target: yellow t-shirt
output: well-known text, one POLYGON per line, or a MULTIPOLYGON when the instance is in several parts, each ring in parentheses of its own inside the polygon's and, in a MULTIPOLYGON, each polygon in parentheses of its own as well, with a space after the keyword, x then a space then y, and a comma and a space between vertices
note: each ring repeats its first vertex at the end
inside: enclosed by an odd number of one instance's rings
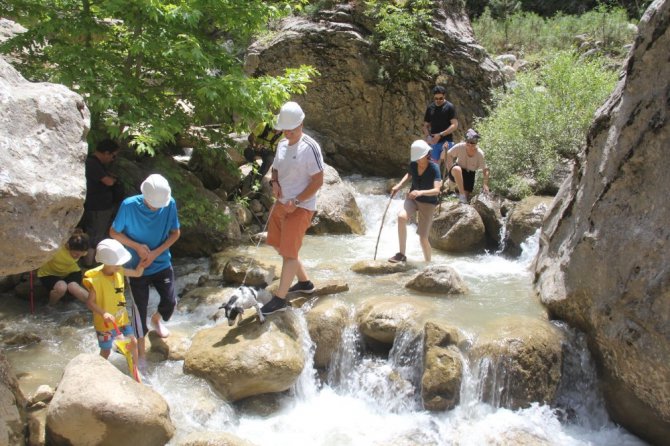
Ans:
MULTIPOLYGON (((96 304, 105 311, 115 316, 117 325, 120 327, 129 324, 129 318, 126 309, 126 302, 124 292, 125 283, 123 269, 109 276, 102 273, 103 264, 93 269, 89 270, 84 274, 83 285, 89 290, 93 289, 96 294, 96 304)), ((94 326, 97 331, 114 331, 113 325, 106 324, 102 316, 94 312, 94 326)))
POLYGON ((71 255, 66 246, 62 246, 50 260, 39 268, 37 274, 38 277, 54 276, 59 277, 65 277, 72 273, 80 271, 80 268, 77 262, 71 255))

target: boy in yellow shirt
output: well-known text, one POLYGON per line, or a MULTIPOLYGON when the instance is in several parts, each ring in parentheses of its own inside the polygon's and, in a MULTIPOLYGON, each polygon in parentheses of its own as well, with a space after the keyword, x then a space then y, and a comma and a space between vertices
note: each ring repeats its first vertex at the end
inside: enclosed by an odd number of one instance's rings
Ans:
POLYGON ((100 354, 105 360, 109 357, 114 340, 118 335, 115 325, 122 334, 130 339, 128 347, 131 352, 134 364, 137 364, 137 342, 126 308, 126 302, 124 293, 125 283, 125 276, 132 277, 140 277, 145 269, 141 266, 136 269, 126 269, 121 266, 131 259, 131 253, 119 242, 113 239, 104 239, 97 245, 95 260, 103 264, 87 271, 83 283, 88 290, 87 306, 93 313, 94 324, 100 348, 100 354))

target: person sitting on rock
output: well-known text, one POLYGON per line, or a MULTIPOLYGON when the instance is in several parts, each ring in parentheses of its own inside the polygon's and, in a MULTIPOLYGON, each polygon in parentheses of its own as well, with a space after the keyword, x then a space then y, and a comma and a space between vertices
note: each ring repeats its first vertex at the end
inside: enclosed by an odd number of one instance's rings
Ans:
POLYGON ((89 237, 78 228, 70 237, 65 245, 60 248, 52 258, 38 269, 37 275, 41 283, 49 291, 49 304, 54 305, 61 300, 66 293, 70 294, 81 301, 86 302, 88 295, 87 291, 80 285, 82 278, 81 270, 77 261, 88 253, 89 243, 89 237))
POLYGON ((388 260, 392 263, 406 262, 407 258, 405 254, 407 234, 407 222, 418 214, 417 235, 418 233, 425 261, 430 262, 432 251, 428 237, 433 221, 433 213, 438 201, 441 184, 441 177, 438 165, 431 161, 431 147, 426 141, 417 140, 412 143, 410 161, 408 171, 398 184, 392 188, 391 196, 395 196, 407 180, 411 178, 411 186, 410 191, 405 200, 403 209, 398 215, 399 252, 388 260))
POLYGON ((121 243, 113 239, 104 239, 97 245, 95 259, 101 265, 86 272, 83 284, 89 290, 86 305, 93 313, 93 319, 102 358, 107 359, 110 355, 113 342, 118 334, 116 328, 125 336, 131 339, 129 345, 135 365, 138 359, 137 340, 134 335, 134 330, 129 318, 126 308, 125 292, 125 277, 141 277, 145 269, 140 265, 135 269, 126 269, 122 266, 131 260, 131 254, 121 243))
POLYGON ((488 183, 490 171, 486 165, 484 153, 477 145, 480 139, 480 135, 473 129, 468 129, 465 136, 465 141, 455 145, 446 151, 446 168, 448 172, 450 180, 455 182, 458 188, 459 194, 459 201, 465 204, 469 203, 469 200, 474 188, 476 171, 481 169, 483 172, 483 192, 489 193, 488 183))

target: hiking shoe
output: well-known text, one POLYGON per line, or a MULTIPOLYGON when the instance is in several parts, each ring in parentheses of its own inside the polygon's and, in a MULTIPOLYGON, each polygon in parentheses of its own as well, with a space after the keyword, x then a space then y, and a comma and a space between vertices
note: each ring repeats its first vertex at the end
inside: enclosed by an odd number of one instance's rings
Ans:
POLYGON ((261 308, 261 313, 264 315, 269 315, 278 312, 287 310, 287 304, 285 300, 280 298, 274 295, 271 300, 261 308))
POLYGON ((301 293, 310 294, 315 291, 315 287, 313 283, 309 280, 305 281, 299 281, 295 284, 289 288, 288 293, 294 293, 298 292, 301 293))
POLYGON ((458 197, 459 202, 463 204, 470 204, 465 196, 465 195, 460 194, 458 197))
POLYGON ((406 262, 407 259, 405 255, 399 252, 394 255, 394 256, 387 260, 392 263, 397 263, 406 262))

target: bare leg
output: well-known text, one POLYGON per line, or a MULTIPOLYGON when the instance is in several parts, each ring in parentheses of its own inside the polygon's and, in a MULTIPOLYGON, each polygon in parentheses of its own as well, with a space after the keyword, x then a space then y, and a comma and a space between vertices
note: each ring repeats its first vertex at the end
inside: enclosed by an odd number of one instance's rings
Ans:
POLYGON ((65 281, 59 280, 52 289, 49 294, 49 304, 54 305, 60 301, 67 291, 68 287, 67 283, 65 281))
POLYGON ((283 261, 279 287, 276 294, 277 297, 284 299, 293 280, 300 268, 302 268, 302 265, 299 259, 292 259, 283 257, 283 261))
POLYGON ((142 360, 145 359, 146 355, 145 348, 145 337, 141 337, 137 339, 137 352, 138 360, 142 360))
POLYGON ((68 292, 82 302, 85 304, 88 298, 88 294, 87 290, 75 282, 70 282, 67 286, 68 292))
POLYGON ((432 249, 428 238, 426 237, 420 237, 420 242, 424 257, 424 258, 426 262, 430 262, 431 260, 432 249))
POLYGON ((403 210, 399 212, 398 217, 397 225, 398 225, 399 251, 400 253, 404 255, 406 250, 407 231, 407 227, 408 217, 406 212, 407 211, 403 210))
POLYGON ((309 280, 309 277, 302 263, 299 258, 297 259, 298 263, 298 268, 297 273, 298 281, 304 282, 309 280))
POLYGON ((462 170, 460 166, 454 166, 451 171, 452 175, 454 178, 458 188, 459 194, 464 195, 466 194, 464 187, 463 179, 462 170))

